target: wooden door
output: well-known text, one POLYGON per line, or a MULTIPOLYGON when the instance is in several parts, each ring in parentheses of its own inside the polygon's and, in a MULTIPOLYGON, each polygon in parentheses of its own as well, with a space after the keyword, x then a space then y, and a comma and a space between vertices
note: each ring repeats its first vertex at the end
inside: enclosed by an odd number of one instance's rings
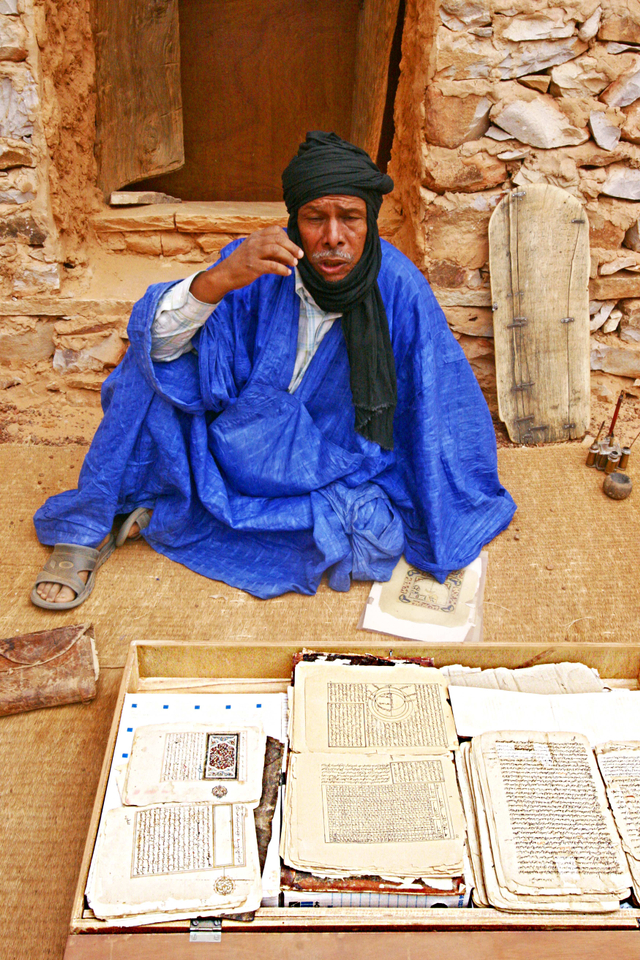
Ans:
POLYGON ((398 27, 400 0, 366 0, 361 7, 358 26, 356 68, 353 102, 351 137, 352 142, 366 150, 375 162, 378 158, 388 94, 390 59, 393 41, 398 27))
POLYGON ((98 165, 98 184, 106 196, 122 186, 181 167, 184 161, 180 75, 180 56, 178 18, 178 0, 93 0, 92 9, 96 59, 97 113, 96 124, 96 154, 98 165))

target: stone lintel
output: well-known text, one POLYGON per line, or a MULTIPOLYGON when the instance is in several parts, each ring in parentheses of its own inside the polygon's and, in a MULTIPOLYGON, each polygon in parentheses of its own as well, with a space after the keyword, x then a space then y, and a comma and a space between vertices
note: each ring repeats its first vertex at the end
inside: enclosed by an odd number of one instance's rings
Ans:
POLYGON ((175 230, 175 211, 179 208, 180 204, 154 204, 142 207, 106 210, 92 218, 92 223, 98 233, 168 230, 171 231, 175 230))
POLYGON ((452 289, 432 286, 432 290, 440 306, 445 307, 463 306, 466 307, 490 307, 492 303, 490 290, 484 289, 472 290, 474 289, 452 289))

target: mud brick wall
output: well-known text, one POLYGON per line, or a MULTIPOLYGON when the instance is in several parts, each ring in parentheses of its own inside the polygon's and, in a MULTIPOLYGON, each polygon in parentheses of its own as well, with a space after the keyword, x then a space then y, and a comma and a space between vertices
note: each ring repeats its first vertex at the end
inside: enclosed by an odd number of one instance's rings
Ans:
POLYGON ((592 369, 624 377, 628 386, 640 377, 640 4, 637 0, 576 0, 561 4, 536 0, 442 0, 437 7, 425 0, 415 0, 407 6, 400 85, 396 105, 396 133, 391 172, 396 177, 399 227, 397 240, 427 275, 486 392, 495 389, 487 231, 490 216, 505 191, 535 183, 554 183, 582 201, 590 222, 592 369))

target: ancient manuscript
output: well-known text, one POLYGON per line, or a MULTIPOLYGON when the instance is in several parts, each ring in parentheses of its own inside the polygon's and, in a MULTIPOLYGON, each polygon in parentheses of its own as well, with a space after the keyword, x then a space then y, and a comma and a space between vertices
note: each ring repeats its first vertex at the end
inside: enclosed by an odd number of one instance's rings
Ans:
POLYGON ((464 569, 452 571, 441 585, 432 574, 416 568, 401 557, 388 583, 373 583, 361 623, 362 628, 422 641, 439 642, 461 642, 481 639, 481 623, 482 601, 486 571, 486 552, 464 569))
POLYGON ((615 910, 628 893, 630 877, 614 823, 588 740, 579 734, 523 732, 488 732, 473 739, 464 775, 472 798, 480 857, 473 858, 474 871, 483 873, 480 896, 496 907, 507 910, 555 910, 585 912, 615 910))
POLYGON ((636 900, 640 899, 640 741, 630 742, 610 742, 596 746, 596 756, 598 765, 606 786, 606 791, 631 872, 636 900))
POLYGON ((325 661, 299 663, 295 668, 290 736, 292 749, 288 771, 281 853, 289 866, 325 877, 380 875, 390 878, 425 877, 448 880, 461 875, 463 868, 464 822, 451 751, 457 744, 451 711, 446 698, 446 683, 438 670, 417 665, 357 666, 325 661))
POLYGON ((283 844, 286 859, 298 868, 325 875, 370 874, 399 877, 459 875, 462 871, 462 840, 464 828, 452 760, 449 754, 420 759, 399 754, 388 757, 314 754, 292 755, 288 774, 292 786, 287 795, 283 844))
POLYGON ((468 686, 525 693, 546 694, 570 694, 603 692, 604 684, 595 671, 581 663, 553 663, 539 664, 531 667, 511 669, 502 667, 490 669, 470 668, 454 665, 443 669, 448 681, 449 686, 468 686))
POLYGON ((87 890, 87 899, 97 917, 105 919, 152 914, 210 913, 256 909, 260 905, 261 891, 257 844, 251 809, 243 804, 168 803, 142 807, 119 807, 108 812, 101 832, 87 890))
POLYGON ((173 800, 241 802, 255 806, 260 800, 265 742, 265 734, 261 728, 252 726, 238 726, 228 727, 198 724, 165 724, 139 727, 136 731, 128 764, 123 792, 123 803, 130 805, 142 805, 173 800))
POLYGON ((485 732, 495 730, 576 731, 587 737, 592 746, 611 740, 621 740, 626 737, 640 740, 640 691, 614 690, 598 693, 577 693, 570 696, 534 694, 451 685, 449 691, 457 732, 460 737, 476 736, 485 732))
POLYGON ((442 752, 457 747, 454 723, 447 697, 446 681, 437 669, 408 664, 356 667, 334 662, 302 662, 296 666, 292 713, 291 746, 294 752, 333 750, 347 752, 375 751, 396 749, 412 753, 442 752))

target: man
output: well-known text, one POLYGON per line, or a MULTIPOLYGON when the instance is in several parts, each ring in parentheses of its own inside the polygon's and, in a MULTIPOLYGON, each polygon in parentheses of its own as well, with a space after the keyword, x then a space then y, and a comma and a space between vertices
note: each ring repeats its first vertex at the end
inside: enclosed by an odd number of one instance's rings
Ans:
POLYGON ((56 546, 32 593, 33 602, 48 609, 67 609, 82 602, 92 589, 96 570, 117 545, 110 531, 116 515, 129 514, 118 535, 118 545, 141 533, 156 550, 200 573, 266 598, 292 590, 312 595, 326 571, 332 588, 348 591, 351 578, 387 580, 400 556, 443 581, 449 571, 467 565, 510 521, 516 506, 497 478, 495 437, 487 407, 471 370, 423 276, 399 251, 378 238, 377 217, 383 197, 394 185, 362 151, 332 134, 312 133, 283 174, 284 198, 290 215, 287 233, 273 227, 226 246, 217 265, 180 284, 154 284, 134 308, 129 326, 130 350, 103 387, 104 417, 85 460, 77 489, 50 498, 34 517, 40 542, 56 546))

